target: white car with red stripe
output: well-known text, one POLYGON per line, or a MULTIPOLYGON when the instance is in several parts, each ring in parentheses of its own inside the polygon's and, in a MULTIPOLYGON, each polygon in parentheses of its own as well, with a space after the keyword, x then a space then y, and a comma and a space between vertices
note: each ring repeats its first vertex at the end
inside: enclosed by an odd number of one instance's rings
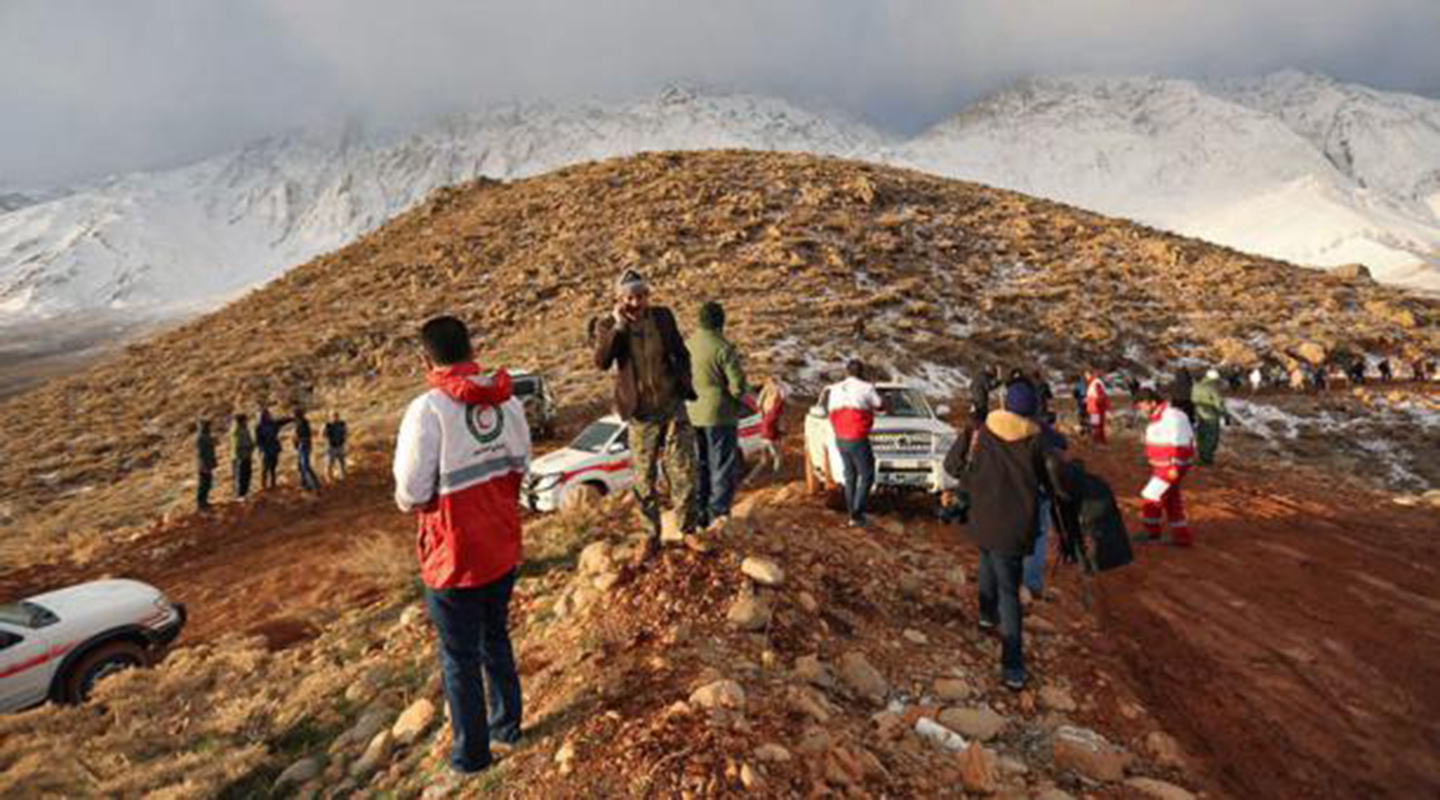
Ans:
POLYGON ((0 605, 0 712, 14 711, 52 700, 62 702, 83 702, 98 681, 122 669, 152 665, 181 631, 186 619, 185 606, 170 602, 158 589, 136 580, 109 579, 90 582, 0 605))
MULTIPOLYGON (((918 389, 894 383, 879 383, 874 386, 884 407, 875 413, 874 424, 869 437, 875 458, 875 488, 915 490, 937 493, 954 487, 957 482, 944 471, 942 462, 957 437, 955 429, 940 418, 950 413, 948 407, 942 406, 936 412, 918 389)), ((813 485, 820 482, 827 486, 843 483, 844 469, 829 416, 828 402, 831 389, 827 388, 808 412, 805 423, 805 442, 807 465, 807 483, 813 485)))
MULTIPOLYGON (((546 454, 532 461, 523 483, 521 495, 524 506, 533 511, 546 512, 558 510, 568 503, 586 503, 603 496, 628 490, 634 483, 628 437, 628 424, 616 415, 610 414, 590 424, 566 447, 546 454)), ((759 413, 753 412, 739 423, 739 442, 742 453, 748 455, 761 447, 759 413)), ((746 406, 754 408, 747 398, 746 406)))

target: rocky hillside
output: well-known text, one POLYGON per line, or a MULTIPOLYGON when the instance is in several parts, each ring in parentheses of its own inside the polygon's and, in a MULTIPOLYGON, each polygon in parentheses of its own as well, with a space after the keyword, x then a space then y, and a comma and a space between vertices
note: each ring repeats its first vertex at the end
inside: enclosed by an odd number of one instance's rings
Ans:
POLYGON ((589 164, 507 184, 484 180, 441 191, 370 236, 304 265, 214 314, 135 346, 91 368, 0 404, 0 526, 11 557, 24 560, 150 524, 158 509, 188 506, 191 424, 201 413, 219 419, 262 402, 342 408, 355 420, 361 436, 388 437, 419 372, 413 330, 427 316, 448 311, 468 319, 480 337, 486 362, 539 367, 554 377, 563 403, 600 405, 606 396, 605 380, 588 364, 587 321, 608 308, 613 278, 630 265, 649 273, 659 302, 676 306, 687 325, 700 302, 716 297, 730 306, 731 330, 758 374, 772 372, 811 387, 855 354, 945 396, 964 384, 963 371, 982 362, 1033 363, 1067 374, 1088 364, 1149 370, 1183 359, 1245 364, 1261 356, 1289 362, 1347 352, 1411 354, 1440 350, 1436 301, 1360 280, 1346 281, 1005 191, 896 169, 803 155, 706 152, 653 154, 589 164))

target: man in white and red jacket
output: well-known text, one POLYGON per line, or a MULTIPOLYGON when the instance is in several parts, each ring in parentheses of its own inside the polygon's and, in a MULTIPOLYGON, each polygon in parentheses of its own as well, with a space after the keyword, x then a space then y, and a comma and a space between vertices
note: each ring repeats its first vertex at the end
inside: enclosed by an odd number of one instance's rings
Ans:
POLYGON ((866 524, 865 509, 874 480, 875 460, 869 437, 874 421, 875 412, 883 407, 882 401, 872 384, 863 379, 865 368, 861 361, 853 360, 846 365, 847 377, 842 381, 828 388, 827 411, 844 468, 845 499, 851 527, 861 527, 866 524))
POLYGON ((1143 535, 1137 538, 1142 541, 1158 539, 1162 533, 1162 514, 1169 524, 1173 544, 1186 547, 1193 545, 1193 535, 1187 521, 1180 487, 1193 461, 1195 453, 1195 438, 1189 418, 1154 391, 1148 388, 1141 391, 1139 407, 1149 418, 1145 436, 1145 450, 1152 476, 1142 509, 1143 535), (1164 491, 1156 496, 1156 488, 1164 491))
POLYGON ((511 378, 503 371, 485 376, 475 362, 469 332, 459 319, 440 316, 425 323, 421 330, 430 389, 410 403, 401 424, 393 464, 398 507, 419 517, 417 550, 429 613, 437 629, 444 687, 450 711, 453 739, 451 767, 460 777, 487 769, 492 761, 491 740, 512 747, 520 736, 521 689, 508 630, 508 609, 521 555, 519 489, 530 458, 530 433, 521 402, 511 396, 511 378))
POLYGON ((1111 406, 1107 390, 1099 374, 1092 371, 1086 371, 1086 388, 1085 403, 1090 425, 1090 430, 1093 442, 1097 444, 1104 444, 1106 440, 1106 419, 1111 406))

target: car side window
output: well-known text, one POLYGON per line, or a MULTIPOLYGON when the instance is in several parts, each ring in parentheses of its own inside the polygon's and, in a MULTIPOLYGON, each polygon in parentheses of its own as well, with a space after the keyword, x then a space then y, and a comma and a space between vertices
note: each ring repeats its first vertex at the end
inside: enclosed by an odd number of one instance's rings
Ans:
POLYGON ((0 651, 3 651, 25 640, 20 635, 7 631, 0 631, 0 651))
POLYGON ((629 452, 628 426, 622 427, 615 437, 612 441, 609 449, 618 453, 629 452))

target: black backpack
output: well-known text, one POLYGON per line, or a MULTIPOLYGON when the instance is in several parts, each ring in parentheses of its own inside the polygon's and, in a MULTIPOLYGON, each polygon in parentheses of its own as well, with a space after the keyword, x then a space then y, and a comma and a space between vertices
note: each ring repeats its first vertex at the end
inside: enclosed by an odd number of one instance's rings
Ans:
POLYGON ((1069 503, 1057 504, 1062 538, 1062 552, 1068 562, 1083 559, 1087 570, 1105 571, 1125 566, 1133 561, 1129 535, 1112 490, 1102 478, 1086 470, 1081 461, 1071 461, 1065 465, 1063 477, 1072 499, 1069 503))

